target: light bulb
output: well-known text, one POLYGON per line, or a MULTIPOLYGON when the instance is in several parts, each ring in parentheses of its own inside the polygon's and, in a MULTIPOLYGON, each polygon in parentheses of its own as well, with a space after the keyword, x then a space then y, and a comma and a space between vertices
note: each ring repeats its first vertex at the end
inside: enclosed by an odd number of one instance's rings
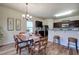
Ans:
POLYGON ((22 14, 22 17, 25 18, 25 14, 22 14))
POLYGON ((27 17, 29 17, 29 14, 27 14, 27 17))
POLYGON ((28 17, 31 18, 32 18, 32 16, 28 17))

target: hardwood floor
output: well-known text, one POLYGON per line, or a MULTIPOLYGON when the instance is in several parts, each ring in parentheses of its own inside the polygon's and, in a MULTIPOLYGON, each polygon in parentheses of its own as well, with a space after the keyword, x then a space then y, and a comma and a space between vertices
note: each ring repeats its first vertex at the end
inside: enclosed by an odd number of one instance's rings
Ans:
POLYGON ((77 53, 75 49, 69 49, 66 47, 61 45, 57 45, 59 44, 49 42, 48 45, 47 50, 47 54, 50 55, 79 55, 79 53, 77 53))
MULTIPOLYGON (((46 54, 49 55, 79 55, 79 53, 77 54, 75 49, 68 49, 68 48, 61 45, 59 45, 55 43, 53 44, 52 42, 48 42, 46 54)), ((11 44, 1 47, 0 48, 0 55, 19 55, 15 53, 17 52, 16 51, 14 45, 15 44, 11 44)), ((24 49, 22 51, 22 55, 29 55, 28 50, 24 49)))
MULTIPOLYGON (((10 44, 6 45, 2 47, 0 47, 0 55, 18 55, 20 54, 16 54, 16 50, 14 44, 10 44)), ((22 55, 27 55, 28 53, 29 52, 25 49, 22 50, 22 55)))

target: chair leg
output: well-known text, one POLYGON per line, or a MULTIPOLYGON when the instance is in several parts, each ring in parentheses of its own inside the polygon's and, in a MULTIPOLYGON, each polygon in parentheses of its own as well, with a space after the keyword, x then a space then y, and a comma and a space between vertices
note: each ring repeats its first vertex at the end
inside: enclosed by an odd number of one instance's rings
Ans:
POLYGON ((45 56, 46 54, 46 47, 45 49, 45 56))
POLYGON ((76 51, 78 54, 78 49, 77 42, 75 43, 76 47, 76 51))
POLYGON ((38 55, 42 54, 41 53, 40 49, 38 52, 38 55))
POLYGON ((33 50, 30 49, 30 54, 33 55, 33 50))
POLYGON ((21 48, 19 48, 19 53, 21 56, 21 48))
POLYGON ((32 55, 36 52, 33 51, 31 51, 31 55, 32 55))
POLYGON ((73 49, 70 48, 69 51, 69 55, 73 55, 73 49))
POLYGON ((53 47, 56 41, 54 39, 53 42, 53 47))
POLYGON ((69 47, 69 41, 68 43, 68 49, 69 47))
POLYGON ((18 54, 18 47, 16 47, 16 54, 18 54))
POLYGON ((16 49, 16 45, 15 43, 15 47, 16 49))
POLYGON ((60 46, 60 39, 58 39, 58 43, 60 46))
POLYGON ((28 51, 30 54, 30 50, 31 50, 28 46, 28 51))

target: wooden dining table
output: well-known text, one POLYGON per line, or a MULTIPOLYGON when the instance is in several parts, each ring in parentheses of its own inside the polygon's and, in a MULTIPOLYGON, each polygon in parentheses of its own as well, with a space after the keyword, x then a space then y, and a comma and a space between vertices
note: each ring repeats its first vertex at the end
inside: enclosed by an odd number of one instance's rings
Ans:
POLYGON ((24 41, 30 40, 33 39, 34 41, 35 42, 39 40, 40 40, 41 36, 33 34, 29 34, 25 33, 27 34, 20 34, 20 36, 22 36, 21 40, 24 41))

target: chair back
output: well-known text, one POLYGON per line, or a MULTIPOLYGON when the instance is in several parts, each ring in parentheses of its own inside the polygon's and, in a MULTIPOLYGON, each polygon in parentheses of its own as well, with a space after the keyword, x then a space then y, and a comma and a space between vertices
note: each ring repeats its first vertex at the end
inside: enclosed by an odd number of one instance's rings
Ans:
POLYGON ((39 51, 41 48, 41 50, 46 48, 48 42, 46 38, 43 38, 39 39, 37 42, 36 40, 33 44, 35 50, 37 47, 39 51))
POLYGON ((73 42, 73 43, 77 42, 77 38, 71 37, 69 37, 68 40, 68 42, 73 42))
POLYGON ((34 46, 38 46, 39 48, 40 43, 39 39, 38 41, 34 42, 34 46))
POLYGON ((55 34, 54 39, 60 39, 60 36, 56 35, 55 34))
POLYGON ((41 38, 40 43, 40 47, 43 47, 41 46, 46 47, 47 46, 48 40, 47 38, 41 38))
POLYGON ((38 49, 39 51, 40 47, 39 45, 40 45, 39 41, 34 41, 36 42, 33 42, 32 46, 30 48, 34 49, 32 50, 38 49))
POLYGON ((21 42, 20 38, 19 40, 19 35, 14 35, 14 40, 17 45, 20 41, 21 42))
POLYGON ((25 34, 25 32, 21 32, 18 34, 25 34))
POLYGON ((16 44, 18 41, 17 37, 18 36, 14 35, 14 40, 16 44))
POLYGON ((15 45, 15 47, 17 47, 19 42, 18 39, 17 35, 12 36, 14 37, 15 45))
POLYGON ((18 39, 19 42, 25 40, 26 38, 26 36, 21 34, 17 34, 19 35, 16 35, 18 39))

